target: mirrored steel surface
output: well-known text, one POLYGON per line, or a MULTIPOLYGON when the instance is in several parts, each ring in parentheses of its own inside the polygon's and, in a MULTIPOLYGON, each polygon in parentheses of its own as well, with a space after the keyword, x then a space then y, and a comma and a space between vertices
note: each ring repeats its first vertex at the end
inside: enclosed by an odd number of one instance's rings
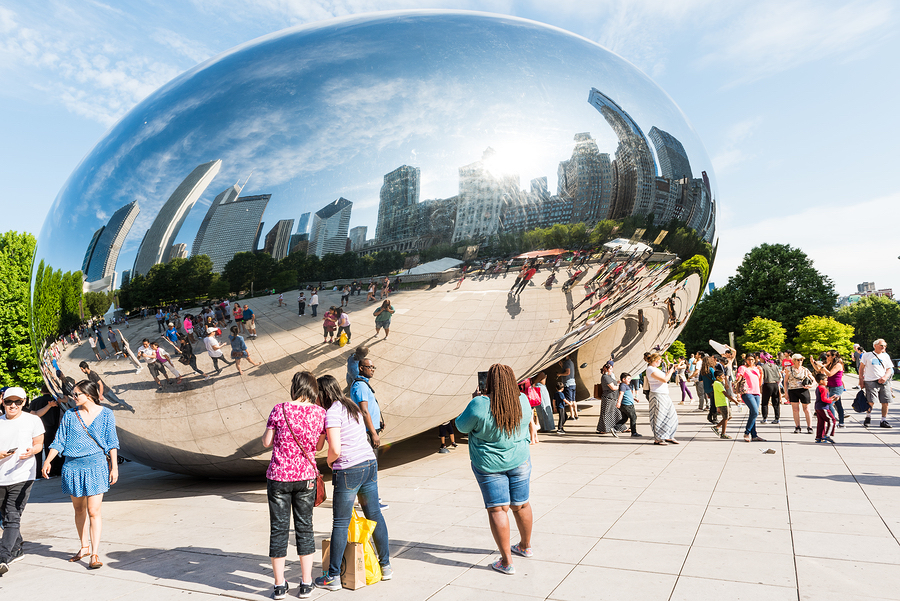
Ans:
MULTIPOLYGON (((96 362, 88 344, 68 348, 57 361, 64 374, 80 377, 77 362, 87 359, 128 406, 114 406, 125 456, 168 470, 207 476, 251 476, 263 473, 269 457, 259 442, 271 408, 288 397, 291 376, 300 369, 344 378, 346 359, 354 346, 367 341, 378 369, 372 384, 386 417, 385 442, 400 441, 455 417, 469 400, 478 372, 497 362, 508 363, 523 378, 543 368, 555 374, 561 357, 575 353, 581 399, 589 395, 603 363, 614 357, 617 372, 637 369, 644 350, 667 347, 683 326, 706 282, 712 261, 717 205, 714 176, 702 145, 676 105, 653 82, 621 58, 580 37, 534 22, 480 14, 427 12, 356 17, 282 31, 236 48, 192 69, 161 88, 124 117, 84 159, 62 189, 41 231, 35 263, 85 274, 85 291, 119 290, 151 275, 155 266, 197 255, 209 255, 214 273, 220 273, 236 253, 258 250, 286 262, 294 255, 407 253, 407 268, 421 261, 420 274, 401 272, 402 287, 390 296, 396 309, 388 338, 374 338, 374 307, 364 293, 349 300, 352 338, 348 347, 322 344, 322 312, 341 303, 339 291, 321 291, 318 318, 298 315, 296 300, 301 282, 285 287, 286 308, 278 306, 277 295, 243 299, 256 314, 258 337, 247 341, 252 357, 265 363, 238 374, 232 366, 206 381, 178 362, 184 380, 158 389, 145 370, 138 374, 126 360, 96 362), (467 261, 447 270, 422 259, 439 246, 467 261), (523 287, 514 284, 523 264, 539 270, 523 287)), ((159 341, 156 321, 133 319, 122 332, 134 350, 144 337, 159 341)), ((372 271, 325 283, 328 288, 358 280, 367 287, 372 271)), ((195 346, 201 371, 211 372, 211 363, 201 342, 195 346)), ((201 302, 181 304, 181 313, 199 314, 201 302)))

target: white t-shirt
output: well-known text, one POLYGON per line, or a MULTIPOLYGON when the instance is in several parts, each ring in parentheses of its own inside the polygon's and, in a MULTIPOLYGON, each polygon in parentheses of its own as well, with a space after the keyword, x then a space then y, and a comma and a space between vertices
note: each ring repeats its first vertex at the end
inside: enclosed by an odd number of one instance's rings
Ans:
POLYGON ((318 305, 319 303, 318 295, 314 293, 311 297, 310 300, 310 305, 318 305))
POLYGON ((652 392, 661 392, 668 393, 668 381, 660 381, 655 377, 653 377, 654 374, 665 380, 666 373, 656 367, 648 366, 646 372, 646 378, 649 383, 651 393, 652 392))
POLYGON ((36 461, 33 456, 23 460, 19 459, 20 455, 26 452, 32 446, 33 438, 44 434, 45 430, 40 417, 27 413, 22 413, 16 418, 9 421, 5 415, 0 418, 0 448, 4 453, 11 448, 16 448, 15 454, 0 461, 0 486, 8 486, 36 479, 36 461))
POLYGON ((889 356, 886 352, 878 353, 871 351, 863 354, 859 363, 864 366, 864 377, 865 381, 875 381, 885 377, 887 370, 892 370, 892 362, 889 356))
POLYGON ((210 357, 222 357, 223 353, 219 350, 214 349, 214 346, 218 346, 218 342, 213 336, 209 336, 204 339, 204 343, 208 352, 210 357))

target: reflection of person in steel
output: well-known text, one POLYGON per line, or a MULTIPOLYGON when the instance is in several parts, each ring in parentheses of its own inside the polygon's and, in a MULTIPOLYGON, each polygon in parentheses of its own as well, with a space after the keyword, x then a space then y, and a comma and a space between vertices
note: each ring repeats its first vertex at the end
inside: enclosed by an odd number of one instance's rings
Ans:
POLYGON ((383 302, 381 307, 377 308, 373 314, 375 317, 375 326, 376 330, 375 334, 376 338, 379 335, 381 328, 384 328, 385 334, 384 339, 388 339, 392 315, 395 313, 390 300, 387 299, 383 302))
POLYGON ((454 290, 459 289, 461 285, 465 279, 466 275, 469 265, 465 264, 463 267, 460 277, 454 290))
POLYGON ((257 336, 255 324, 255 314, 250 308, 248 304, 244 304, 243 309, 243 321, 245 328, 246 328, 250 338, 256 338, 257 336))
POLYGON ((375 301, 376 289, 376 285, 374 281, 375 280, 371 280, 369 284, 366 302, 375 301))
POLYGON ((305 294, 302 292, 300 292, 298 298, 298 316, 304 316, 305 312, 306 302, 305 294))
POLYGON ((533 263, 531 266, 525 266, 528 268, 523 267, 523 272, 521 276, 521 280, 516 290, 511 293, 518 296, 529 283, 532 278, 536 274, 537 270, 533 263))

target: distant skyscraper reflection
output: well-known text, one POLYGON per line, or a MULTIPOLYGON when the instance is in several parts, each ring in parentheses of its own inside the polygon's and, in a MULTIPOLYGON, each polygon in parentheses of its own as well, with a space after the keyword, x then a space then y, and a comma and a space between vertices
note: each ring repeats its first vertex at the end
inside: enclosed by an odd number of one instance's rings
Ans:
POLYGON ((261 218, 271 198, 271 194, 245 196, 230 200, 233 196, 231 191, 241 191, 237 185, 221 193, 217 199, 227 194, 228 201, 220 202, 210 218, 203 238, 193 255, 208 255, 212 261, 214 273, 221 273, 228 262, 239 252, 251 252, 256 249, 262 225, 261 218))
POLYGON ((346 250, 348 238, 349 226, 353 203, 345 198, 341 197, 327 205, 315 213, 313 220, 308 253, 313 254, 321 258, 328 254, 343 254, 346 250))
POLYGON ((132 201, 115 212, 106 225, 96 232, 86 253, 82 271, 88 282, 92 282, 103 279, 115 271, 116 264, 120 250, 140 210, 137 201, 132 201))

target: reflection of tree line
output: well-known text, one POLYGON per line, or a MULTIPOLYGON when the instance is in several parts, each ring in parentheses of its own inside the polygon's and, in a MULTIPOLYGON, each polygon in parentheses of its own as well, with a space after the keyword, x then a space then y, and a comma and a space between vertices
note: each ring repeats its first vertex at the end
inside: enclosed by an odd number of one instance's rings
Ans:
MULTIPOLYGON (((120 305, 127 310, 145 306, 157 306, 182 301, 194 302, 203 298, 221 298, 229 295, 271 289, 282 291, 294 288, 301 284, 344 279, 363 279, 401 269, 410 259, 422 263, 446 257, 463 258, 467 246, 479 246, 479 257, 505 257, 539 249, 563 248, 572 250, 595 248, 616 237, 630 238, 639 229, 644 229, 643 238, 654 241, 664 229, 669 232, 660 244, 650 244, 656 250, 669 252, 685 259, 698 255, 706 263, 705 272, 709 270, 707 259, 712 255, 712 247, 684 224, 673 220, 666 226, 654 226, 652 216, 631 216, 621 220, 603 220, 588 229, 584 223, 562 224, 520 232, 502 233, 483 240, 467 240, 452 244, 440 244, 414 254, 395 251, 383 251, 362 256, 354 252, 326 255, 322 258, 300 252, 296 252, 278 261, 265 252, 245 252, 236 254, 228 263, 221 274, 212 274, 212 262, 203 254, 186 259, 175 259, 168 263, 155 265, 146 276, 134 276, 119 292, 120 305)), ((703 270, 699 264, 691 267, 703 270)))

